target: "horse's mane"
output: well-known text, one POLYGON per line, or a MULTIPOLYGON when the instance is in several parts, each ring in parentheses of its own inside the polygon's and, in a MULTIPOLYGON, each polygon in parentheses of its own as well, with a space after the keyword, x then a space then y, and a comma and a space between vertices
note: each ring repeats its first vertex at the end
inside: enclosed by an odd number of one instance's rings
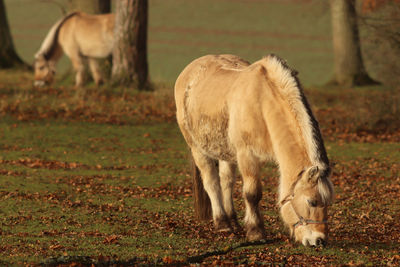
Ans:
POLYGON ((59 30, 61 27, 65 22, 66 21, 73 16, 77 15, 80 12, 72 12, 59 20, 52 26, 45 38, 39 50, 35 55, 35 59, 36 59, 42 56, 43 57, 47 60, 49 60, 53 55, 56 49, 59 30))
POLYGON ((287 102, 297 122, 303 137, 310 160, 313 165, 319 167, 321 174, 318 185, 318 189, 321 195, 323 202, 330 203, 333 197, 333 186, 329 178, 330 172, 330 166, 326 151, 320 131, 319 125, 312 112, 309 104, 304 94, 303 89, 297 76, 297 72, 288 66, 284 60, 275 55, 271 54, 262 59, 262 61, 267 70, 268 76, 276 85, 282 95, 287 102))

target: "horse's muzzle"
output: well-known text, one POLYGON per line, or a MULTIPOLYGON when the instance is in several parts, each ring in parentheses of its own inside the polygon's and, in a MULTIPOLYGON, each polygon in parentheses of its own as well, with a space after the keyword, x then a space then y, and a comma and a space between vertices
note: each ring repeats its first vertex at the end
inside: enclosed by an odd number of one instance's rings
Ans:
POLYGON ((44 87, 46 85, 45 81, 41 80, 35 80, 34 83, 34 87, 44 87))

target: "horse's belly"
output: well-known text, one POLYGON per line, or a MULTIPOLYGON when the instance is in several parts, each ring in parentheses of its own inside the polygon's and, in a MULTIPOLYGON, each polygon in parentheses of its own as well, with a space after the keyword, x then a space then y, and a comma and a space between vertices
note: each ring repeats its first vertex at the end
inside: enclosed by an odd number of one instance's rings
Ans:
POLYGON ((76 41, 79 47, 80 53, 86 57, 99 58, 104 58, 108 56, 112 53, 113 45, 113 36, 109 34, 99 31, 102 29, 98 29, 90 35, 85 35, 81 33, 76 33, 76 41))
POLYGON ((107 43, 102 44, 88 45, 83 45, 80 47, 81 53, 82 55, 93 58, 104 58, 110 55, 112 51, 112 46, 107 43))
POLYGON ((197 118, 190 118, 185 124, 187 131, 190 135, 192 142, 192 146, 194 146, 208 156, 215 159, 228 161, 231 162, 236 162, 236 155, 235 150, 229 139, 228 132, 229 120, 227 114, 223 113, 216 116, 201 115, 197 118))

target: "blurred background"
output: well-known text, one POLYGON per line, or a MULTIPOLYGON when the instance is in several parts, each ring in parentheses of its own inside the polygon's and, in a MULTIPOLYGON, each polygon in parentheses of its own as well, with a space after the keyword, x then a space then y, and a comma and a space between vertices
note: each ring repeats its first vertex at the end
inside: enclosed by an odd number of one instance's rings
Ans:
MULTIPOLYGON (((270 53, 275 53, 286 59, 288 63, 299 71, 301 79, 305 85, 323 84, 333 76, 333 61, 329 1, 313 0, 268 0, 264 1, 254 0, 150 0, 149 5, 148 54, 150 75, 152 80, 173 83, 181 70, 192 60, 206 54, 232 53, 240 56, 250 61, 254 61, 270 53)), ((57 0, 52 1, 44 0, 5 0, 10 28, 17 52, 28 64, 33 62, 34 56, 52 25, 63 16, 69 5, 68 0, 57 0)), ((58 65, 59 73, 67 71, 70 64, 65 56, 58 65)))

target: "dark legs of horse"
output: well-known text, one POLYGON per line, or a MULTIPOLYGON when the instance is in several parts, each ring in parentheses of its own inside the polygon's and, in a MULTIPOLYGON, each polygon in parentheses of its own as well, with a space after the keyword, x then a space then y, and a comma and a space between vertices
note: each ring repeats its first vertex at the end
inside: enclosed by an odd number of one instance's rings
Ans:
POLYGON ((229 219, 224 207, 223 203, 224 203, 220 181, 216 165, 216 161, 206 156, 194 149, 192 149, 193 158, 196 164, 200 171, 203 182, 204 188, 208 195, 209 196, 212 208, 212 214, 214 223, 216 230, 221 231, 231 231, 232 229, 229 219))
MULTIPOLYGON (((233 185, 235 180, 234 165, 224 161, 219 161, 219 174, 214 160, 206 156, 192 148, 192 154, 195 162, 201 173, 204 188, 210 198, 212 209, 213 219, 216 230, 223 231, 232 231, 232 226, 239 227, 233 205, 232 195, 233 185)), ((259 240, 265 238, 265 232, 262 218, 259 209, 259 201, 261 200, 262 192, 261 183, 259 179, 259 165, 258 160, 247 152, 238 154, 239 169, 243 177, 243 194, 246 207, 245 220, 246 238, 250 241, 259 240)))
POLYGON ((243 178, 243 195, 245 202, 246 209, 245 214, 245 223, 246 237, 248 241, 253 241, 263 239, 265 235, 263 220, 259 210, 259 202, 262 196, 262 188, 261 183, 259 177, 259 163, 257 159, 248 152, 244 152, 242 153, 238 153, 238 166, 243 178))

